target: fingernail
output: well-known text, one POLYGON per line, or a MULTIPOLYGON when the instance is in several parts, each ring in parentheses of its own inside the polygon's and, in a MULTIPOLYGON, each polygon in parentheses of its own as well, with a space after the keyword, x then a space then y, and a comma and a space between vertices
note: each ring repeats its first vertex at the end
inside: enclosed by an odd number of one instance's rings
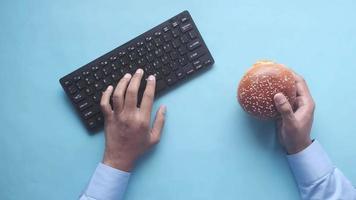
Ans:
POLYGON ((137 69, 136 73, 141 74, 143 74, 143 70, 140 68, 138 69, 137 69))
POLYGON ((106 90, 107 91, 111 90, 113 87, 114 86, 109 85, 106 90))
POLYGON ((153 81, 154 79, 155 81, 155 76, 151 75, 150 75, 147 80, 153 81))
POLYGON ((285 103, 286 99, 284 95, 281 93, 277 93, 274 97, 275 103, 280 105, 284 103, 285 103))
POLYGON ((131 78, 131 74, 127 73, 124 75, 124 78, 131 78))
POLYGON ((167 109, 165 105, 163 105, 161 106, 162 112, 162 114, 166 114, 167 109))

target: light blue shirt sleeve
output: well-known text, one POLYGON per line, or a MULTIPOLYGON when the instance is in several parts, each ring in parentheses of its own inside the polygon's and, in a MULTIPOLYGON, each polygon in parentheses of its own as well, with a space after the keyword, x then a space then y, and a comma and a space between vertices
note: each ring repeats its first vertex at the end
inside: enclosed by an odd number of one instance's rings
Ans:
POLYGON ((99 163, 88 185, 81 196, 80 195, 80 200, 122 200, 128 183, 130 177, 130 173, 116 169, 101 163, 99 163))
POLYGON ((286 156, 297 183, 302 199, 329 200, 356 200, 356 189, 352 185, 350 181, 343 175, 341 171, 334 166, 318 141, 314 140, 312 144, 302 151, 296 154, 286 156))

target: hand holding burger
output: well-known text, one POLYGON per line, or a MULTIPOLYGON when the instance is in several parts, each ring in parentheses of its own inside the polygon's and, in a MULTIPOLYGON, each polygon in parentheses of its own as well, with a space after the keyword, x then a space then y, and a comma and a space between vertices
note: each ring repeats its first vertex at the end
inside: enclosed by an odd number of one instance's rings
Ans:
POLYGON ((310 133, 312 125, 315 104, 304 79, 283 65, 268 61, 257 62, 245 75, 240 82, 238 89, 238 100, 243 109, 248 113, 257 118, 262 119, 276 119, 276 128, 279 141, 286 150, 288 154, 294 154, 300 152, 311 144, 310 133))

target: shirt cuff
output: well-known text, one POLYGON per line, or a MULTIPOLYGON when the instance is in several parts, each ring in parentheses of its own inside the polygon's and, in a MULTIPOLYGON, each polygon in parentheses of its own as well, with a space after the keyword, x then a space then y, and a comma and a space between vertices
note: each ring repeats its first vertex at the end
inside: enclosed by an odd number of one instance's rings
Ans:
POLYGON ((306 148, 302 151, 295 154, 289 155, 287 157, 290 167, 295 177, 298 184, 309 183, 315 181, 329 173, 334 169, 334 167, 328 156, 318 141, 314 140, 312 144, 311 144, 306 148))
POLYGON ((130 173, 116 169, 102 163, 99 163, 91 179, 85 192, 84 192, 86 196, 96 199, 101 200, 113 200, 122 199, 128 183, 130 177, 130 173))

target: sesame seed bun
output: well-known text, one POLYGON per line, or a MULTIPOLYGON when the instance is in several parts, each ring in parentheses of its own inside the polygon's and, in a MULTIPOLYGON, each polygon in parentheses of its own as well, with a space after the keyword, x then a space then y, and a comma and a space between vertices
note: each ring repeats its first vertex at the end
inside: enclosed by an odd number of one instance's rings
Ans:
POLYGON ((296 97, 296 89, 294 73, 284 65, 280 64, 270 61, 258 61, 248 70, 241 80, 238 87, 238 91, 237 97, 240 104, 245 111, 251 115, 259 119, 275 119, 279 114, 275 106, 273 98, 274 98, 274 95, 281 92, 286 96, 291 105, 295 105, 294 104, 296 97))

